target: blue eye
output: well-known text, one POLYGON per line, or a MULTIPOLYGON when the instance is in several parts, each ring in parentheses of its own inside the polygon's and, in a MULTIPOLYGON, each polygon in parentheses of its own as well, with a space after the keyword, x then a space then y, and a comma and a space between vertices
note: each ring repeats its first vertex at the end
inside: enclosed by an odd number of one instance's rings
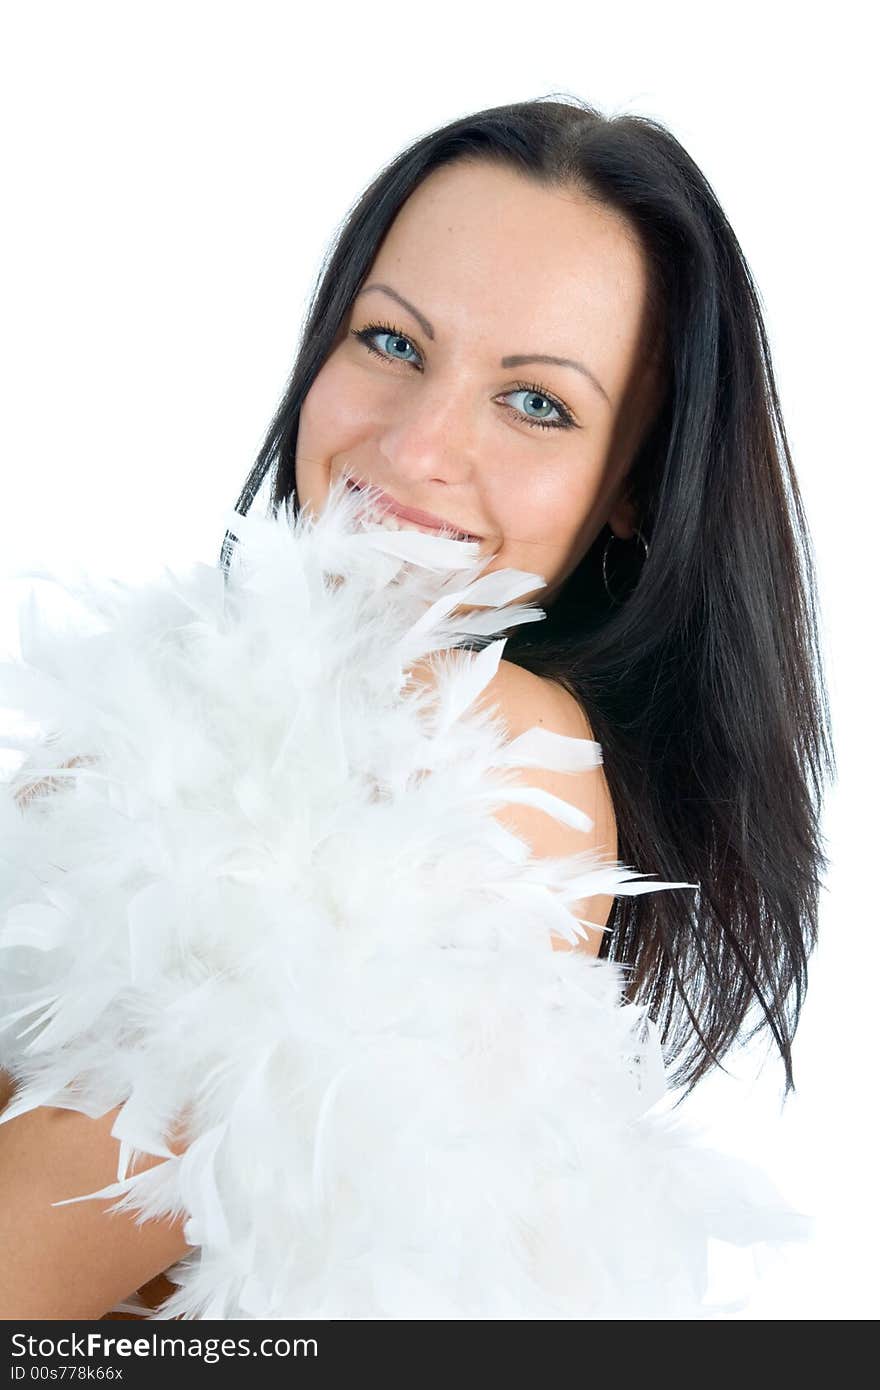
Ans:
MULTIPOLYGON (((509 395, 520 394, 537 397, 558 413, 558 418, 554 420, 536 418, 515 407, 507 406, 521 419, 531 426, 546 429, 574 428, 574 421, 564 405, 537 384, 519 381, 509 395)), ((408 345, 417 353, 410 338, 392 325, 383 323, 371 323, 361 329, 351 331, 351 336, 363 343, 367 350, 385 362, 398 361, 417 370, 421 370, 412 359, 376 347, 372 342, 373 336, 382 335, 394 341, 408 345)))

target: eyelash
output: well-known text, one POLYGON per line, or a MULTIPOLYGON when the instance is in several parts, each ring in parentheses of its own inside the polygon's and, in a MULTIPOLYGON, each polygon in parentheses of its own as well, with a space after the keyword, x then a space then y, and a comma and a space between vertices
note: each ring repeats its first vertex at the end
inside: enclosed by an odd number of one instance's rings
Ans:
MULTIPOLYGON (((529 392, 542 396, 552 404, 560 414, 561 419, 557 421, 542 421, 529 417, 515 407, 506 406, 530 426, 545 429, 564 429, 573 427, 574 422, 569 412, 563 404, 538 384, 525 382, 517 382, 512 390, 529 392)), ((416 346, 410 336, 389 323, 371 323, 360 329, 351 331, 351 336, 362 342, 367 350, 386 362, 401 361, 404 366, 414 367, 413 363, 394 358, 374 346, 370 341, 372 334, 380 332, 402 338, 414 347, 416 346)))

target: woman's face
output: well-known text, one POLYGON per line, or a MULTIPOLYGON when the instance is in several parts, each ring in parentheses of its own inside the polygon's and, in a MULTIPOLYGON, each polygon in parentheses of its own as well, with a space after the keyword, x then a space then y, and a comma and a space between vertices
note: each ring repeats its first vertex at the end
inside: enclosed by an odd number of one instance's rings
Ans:
POLYGON ((490 165, 461 163, 435 170, 406 201, 389 230, 331 351, 302 404, 296 452, 296 486, 300 506, 320 512, 333 480, 345 472, 382 489, 402 505, 430 513, 479 538, 484 570, 517 568, 541 575, 546 582, 521 598, 548 601, 580 561, 606 521, 622 539, 631 536, 636 520, 623 493, 626 471, 655 406, 655 378, 644 364, 649 351, 644 255, 622 217, 574 192, 544 190, 522 176, 490 165))

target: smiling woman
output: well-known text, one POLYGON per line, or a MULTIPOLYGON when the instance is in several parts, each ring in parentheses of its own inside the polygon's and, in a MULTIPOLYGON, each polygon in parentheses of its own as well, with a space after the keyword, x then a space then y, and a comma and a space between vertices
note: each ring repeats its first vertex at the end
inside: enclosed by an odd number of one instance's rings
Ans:
POLYGON ((668 131, 638 116, 607 119, 585 105, 536 101, 476 112, 422 138, 382 170, 355 207, 323 268, 290 384, 230 520, 217 567, 95 602, 110 635, 25 634, 39 670, 0 673, 0 706, 31 701, 58 732, 57 759, 38 747, 21 777, 49 775, 53 795, 0 801, 0 1057, 16 1087, 0 1117, 0 1238, 14 1254, 0 1273, 0 1314, 15 1316, 594 1318, 704 1317, 708 1240, 754 1241, 803 1234, 803 1223, 758 1176, 696 1144, 653 1108, 671 1084, 692 1088, 739 1038, 770 1030, 793 1088, 792 1046, 817 927, 822 769, 831 766, 808 537, 782 424, 759 302, 741 249, 707 181, 668 131), (270 515, 246 515, 272 469, 270 515))
POLYGON ((634 508, 624 492, 628 463, 650 423, 659 387, 645 256, 624 217, 569 187, 543 186, 509 168, 458 160, 432 173, 409 197, 384 238, 367 283, 354 299, 332 348, 301 405, 296 447, 296 494, 300 505, 320 508, 333 478, 346 466, 390 496, 396 505, 441 517, 453 528, 477 536, 491 560, 486 571, 511 566, 537 572, 547 581, 533 593, 549 602, 607 524, 622 539, 634 534, 634 508), (396 306, 400 321, 379 323, 369 315, 377 299, 396 306), (540 364, 544 380, 521 381, 511 372, 527 364, 540 364))
POLYGON ((820 829, 824 781, 834 770, 811 543, 781 413, 758 293, 738 241, 707 179, 674 136, 657 121, 632 114, 607 118, 584 102, 538 99, 469 114, 415 141, 372 181, 343 227, 317 286, 290 384, 236 505, 245 512, 271 472, 271 506, 320 511, 332 481, 347 469, 403 507, 425 512, 477 537, 487 573, 512 565, 534 573, 547 621, 518 628, 505 647, 506 660, 570 693, 599 744, 621 857, 664 877, 702 884, 698 896, 671 893, 615 902, 599 954, 626 966, 629 999, 650 1001, 679 1084, 690 1090, 737 1041, 766 1028, 780 1051, 787 1094, 794 1086, 792 1047, 817 935, 821 874, 827 863, 820 829))

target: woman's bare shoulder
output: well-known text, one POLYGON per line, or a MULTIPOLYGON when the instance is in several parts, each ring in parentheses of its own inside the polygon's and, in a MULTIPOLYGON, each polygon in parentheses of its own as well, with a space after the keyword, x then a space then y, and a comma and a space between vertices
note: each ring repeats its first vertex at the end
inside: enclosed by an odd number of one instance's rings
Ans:
MULTIPOLYGON (((560 772, 531 768, 522 770, 520 780, 569 802, 588 816, 592 826, 587 832, 562 824, 535 807, 512 803, 501 808, 498 815, 514 832, 529 842, 534 854, 559 856, 583 852, 593 853, 603 862, 615 862, 617 857, 617 823, 613 803, 602 764, 580 772, 560 772)), ((574 695, 560 683, 502 659, 495 677, 480 696, 482 704, 499 708, 513 737, 536 725, 565 736, 595 740, 587 715, 574 695)), ((574 915, 604 929, 614 905, 614 895, 595 895, 574 905, 574 915)), ((576 948, 594 956, 599 952, 603 936, 599 930, 589 932, 589 941, 576 948)), ((554 949, 570 949, 561 939, 553 938, 554 949)))
POLYGON ((496 675, 486 688, 484 695, 485 702, 496 701, 501 705, 506 716, 515 722, 519 731, 535 724, 566 735, 595 741, 589 720, 580 702, 563 683, 552 678, 534 673, 510 660, 501 660, 496 675))

